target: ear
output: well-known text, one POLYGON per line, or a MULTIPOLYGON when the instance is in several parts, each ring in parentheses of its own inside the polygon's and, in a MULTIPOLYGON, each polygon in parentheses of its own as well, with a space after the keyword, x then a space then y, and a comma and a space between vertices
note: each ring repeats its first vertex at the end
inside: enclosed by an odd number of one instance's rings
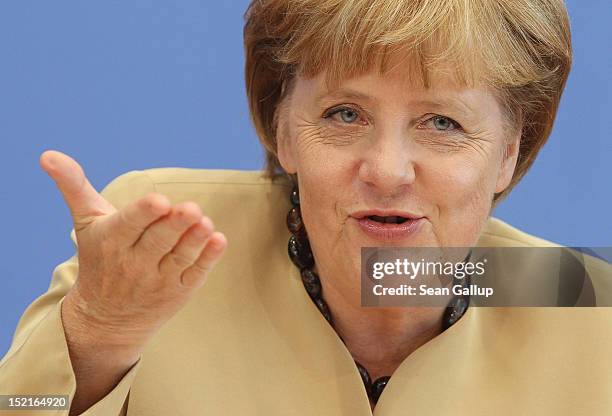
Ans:
POLYGON ((502 151, 502 158, 499 175, 498 176, 496 186, 495 193, 501 193, 508 187, 512 179, 516 166, 518 158, 522 133, 522 129, 518 129, 518 130, 509 141, 504 144, 505 147, 502 151))
POLYGON ((276 138, 277 148, 277 156, 281 166, 287 173, 292 174, 297 173, 297 160, 295 148, 295 141, 292 136, 292 132, 290 128, 290 112, 289 97, 286 97, 277 108, 277 113, 275 116, 277 120, 276 138))

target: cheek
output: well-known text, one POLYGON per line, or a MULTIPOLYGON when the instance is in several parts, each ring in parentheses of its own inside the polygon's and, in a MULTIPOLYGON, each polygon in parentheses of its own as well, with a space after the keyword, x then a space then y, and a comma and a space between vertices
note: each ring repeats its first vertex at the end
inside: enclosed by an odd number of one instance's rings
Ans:
POLYGON ((331 226, 330 222, 335 220, 337 205, 342 198, 342 190, 348 190, 351 182, 351 160, 342 151, 332 150, 323 146, 310 145, 298 148, 297 157, 299 188, 304 220, 306 224, 313 223, 309 217, 318 219, 315 223, 327 227, 331 226))
POLYGON ((497 162, 491 154, 487 156, 479 155, 464 156, 456 155, 442 159, 438 158, 433 158, 423 165, 421 189, 425 190, 425 199, 435 206, 435 214, 432 220, 435 231, 443 244, 454 245, 472 245, 476 241, 482 227, 488 217, 496 181, 497 173, 495 168, 497 162))
MULTIPOLYGON (((347 207, 353 206, 360 201, 355 201, 354 188, 356 177, 354 149, 303 142, 302 145, 297 146, 298 178, 302 219, 306 228, 312 251, 316 260, 316 272, 323 276, 338 276, 349 272, 358 277, 360 268, 360 247, 346 234, 347 207)), ((342 292, 359 294, 359 279, 348 279, 339 282, 342 292)), ((325 291, 330 289, 329 283, 322 278, 325 291)))
POLYGON ((327 198, 331 201, 335 199, 332 195, 336 195, 340 186, 345 186, 350 183, 354 160, 353 149, 349 146, 339 145, 335 143, 331 144, 328 135, 324 134, 324 129, 315 127, 298 129, 295 142, 295 155, 297 170, 301 188, 303 185, 305 192, 309 192, 309 199, 317 199, 321 202, 327 198))

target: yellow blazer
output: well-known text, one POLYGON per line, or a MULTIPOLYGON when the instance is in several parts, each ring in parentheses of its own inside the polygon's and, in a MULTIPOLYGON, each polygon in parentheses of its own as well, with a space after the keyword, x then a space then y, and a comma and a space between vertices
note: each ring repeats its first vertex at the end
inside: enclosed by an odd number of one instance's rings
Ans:
MULTIPOLYGON (((285 225, 290 185, 285 181, 271 182, 256 171, 206 170, 180 168, 161 168, 128 172, 115 179, 101 193, 118 208, 154 190, 167 195, 173 203, 194 200, 228 238, 229 244, 225 255, 202 288, 179 313, 170 320, 152 340, 137 363, 108 395, 82 414, 91 416, 250 415, 327 415, 365 416, 373 415, 362 382, 349 351, 307 296, 297 269, 287 257, 288 232, 285 225)), ((374 411, 374 416, 427 415, 612 415, 612 308, 496 308, 472 307, 456 324, 409 355, 391 378, 374 411)), ((33 302, 21 317, 10 349, 0 363, 0 394, 75 394, 75 382, 60 316, 60 304, 78 275, 78 263, 75 255, 55 268, 48 291, 33 302)), ((478 244, 482 246, 548 246, 554 244, 527 234, 491 217, 478 244)), ((592 258, 587 262, 592 274, 609 274, 602 262, 592 258)), ((612 293, 610 278, 598 280, 596 290, 612 293)), ((63 412, 33 412, 40 415, 67 414, 63 412)), ((76 246, 74 229, 70 235, 76 246)), ((13 412, 22 416, 28 412, 13 412)))

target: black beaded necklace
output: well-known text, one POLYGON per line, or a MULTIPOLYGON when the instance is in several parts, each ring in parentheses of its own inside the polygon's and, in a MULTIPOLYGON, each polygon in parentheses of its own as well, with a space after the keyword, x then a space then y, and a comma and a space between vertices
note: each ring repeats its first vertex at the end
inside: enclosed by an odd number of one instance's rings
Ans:
MULTIPOLYGON (((288 253, 291 260, 300 270, 301 279, 309 296, 323 316, 333 328, 333 321, 329 307, 323 298, 321 282, 318 275, 312 269, 314 265, 314 258, 303 222, 301 217, 298 186, 295 185, 290 195, 291 208, 287 216, 287 226, 292 235, 288 242, 288 253)), ((355 362, 369 398, 375 405, 391 376, 383 376, 373 381, 365 367, 355 360, 355 362)), ((455 323, 465 312, 469 305, 469 295, 453 297, 446 308, 442 320, 442 327, 443 331, 455 323)), ((469 276, 461 281, 454 279, 454 284, 469 285, 469 276)))

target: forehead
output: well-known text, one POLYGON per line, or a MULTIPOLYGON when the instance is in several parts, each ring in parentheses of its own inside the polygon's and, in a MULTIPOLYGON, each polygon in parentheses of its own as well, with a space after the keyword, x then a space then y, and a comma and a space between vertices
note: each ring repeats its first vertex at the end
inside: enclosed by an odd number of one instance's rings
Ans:
POLYGON ((334 92, 348 86, 357 84, 363 88, 382 89, 387 86, 395 91, 409 95, 434 96, 463 95, 468 99, 484 95, 497 96, 497 90, 482 79, 478 78, 480 71, 473 61, 468 72, 465 68, 460 68, 457 61, 439 61, 434 64, 430 62, 424 63, 416 54, 401 52, 382 55, 367 67, 359 71, 325 67, 316 74, 298 73, 298 78, 310 88, 317 89, 317 95, 334 92))
POLYGON ((417 109, 421 107, 426 107, 431 110, 452 110, 465 116, 481 112, 495 112, 498 102, 494 89, 483 84, 467 85, 454 76, 451 67, 440 65, 439 69, 432 73, 426 86, 415 67, 402 61, 382 72, 378 67, 371 67, 367 72, 344 78, 340 77, 331 83, 328 74, 324 71, 312 77, 298 77, 298 82, 300 86, 296 92, 301 98, 318 106, 323 106, 336 100, 357 100, 361 102, 370 102, 374 104, 384 103, 389 104, 398 103, 409 108, 417 109))

